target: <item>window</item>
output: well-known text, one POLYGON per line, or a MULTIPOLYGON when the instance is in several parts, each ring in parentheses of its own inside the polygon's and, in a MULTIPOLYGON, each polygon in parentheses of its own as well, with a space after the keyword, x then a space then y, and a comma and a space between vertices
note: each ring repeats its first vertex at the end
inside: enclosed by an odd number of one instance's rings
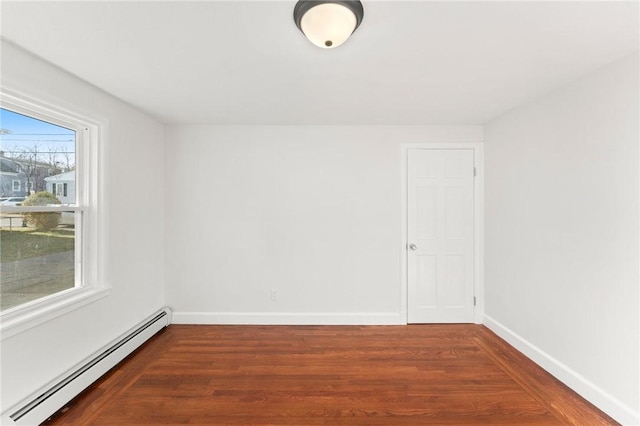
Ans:
POLYGON ((52 193, 59 197, 67 197, 68 195, 68 183, 61 183, 55 184, 55 182, 52 186, 52 193))
POLYGON ((21 184, 22 183, 18 180, 12 180, 12 191, 15 192, 20 192, 21 184))
POLYGON ((0 315, 4 323, 6 317, 14 318, 22 312, 38 312, 69 303, 79 303, 101 292, 97 282, 97 229, 97 142, 98 126, 92 122, 24 98, 3 92, 0 114, 0 158, 3 168, 19 174, 18 179, 11 178, 4 173, 0 174, 0 195, 4 198, 15 194, 7 193, 10 188, 14 193, 21 185, 25 193, 21 203, 2 202, 0 206, 0 259, 2 271, 0 278, 0 315))

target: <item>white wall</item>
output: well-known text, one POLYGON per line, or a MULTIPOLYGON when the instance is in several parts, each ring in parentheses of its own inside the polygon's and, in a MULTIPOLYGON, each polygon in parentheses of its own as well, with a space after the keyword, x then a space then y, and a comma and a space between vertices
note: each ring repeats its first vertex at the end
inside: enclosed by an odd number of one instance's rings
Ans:
POLYGON ((166 139, 166 198, 167 303, 174 311, 174 322, 231 323, 296 323, 331 324, 401 323, 407 320, 401 313, 401 212, 401 144, 435 141, 481 141, 482 127, 290 126, 169 126, 166 139), (278 301, 271 301, 271 289, 278 290, 278 301))
POLYGON ((619 61, 559 91, 513 111, 487 124, 485 128, 485 287, 487 324, 585 396, 626 424, 637 424, 639 407, 639 255, 638 251, 639 191, 639 116, 638 55, 619 61))
POLYGON ((163 177, 163 126, 127 105, 68 74, 2 41, 2 83, 4 87, 105 122, 104 155, 103 161, 105 201, 102 212, 107 221, 106 252, 101 267, 104 272, 104 280, 112 287, 110 295, 24 332, 3 339, 1 343, 1 407, 7 408, 36 390, 163 306, 164 299, 163 270, 163 214, 161 206, 164 200, 163 177))

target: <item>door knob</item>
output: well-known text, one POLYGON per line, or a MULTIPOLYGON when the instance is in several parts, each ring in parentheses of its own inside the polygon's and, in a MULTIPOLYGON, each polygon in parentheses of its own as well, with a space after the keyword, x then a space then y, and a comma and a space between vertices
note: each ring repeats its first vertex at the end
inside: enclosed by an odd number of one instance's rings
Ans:
POLYGON ((417 246, 414 244, 410 244, 409 247, 409 249, 413 251, 417 250, 417 246))

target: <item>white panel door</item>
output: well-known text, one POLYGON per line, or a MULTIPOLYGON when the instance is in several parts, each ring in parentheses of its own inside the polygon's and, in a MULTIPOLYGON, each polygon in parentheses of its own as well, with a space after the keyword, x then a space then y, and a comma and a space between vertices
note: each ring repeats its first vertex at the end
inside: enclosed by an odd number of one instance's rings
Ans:
POLYGON ((474 320, 474 151, 470 149, 409 149, 408 156, 407 218, 408 222, 407 256, 408 266, 408 323, 470 323, 474 320))

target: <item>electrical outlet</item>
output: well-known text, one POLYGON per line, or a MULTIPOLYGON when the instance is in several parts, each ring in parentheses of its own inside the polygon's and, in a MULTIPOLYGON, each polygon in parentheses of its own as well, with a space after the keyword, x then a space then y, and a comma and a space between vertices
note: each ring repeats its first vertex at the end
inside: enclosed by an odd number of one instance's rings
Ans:
POLYGON ((270 295, 271 297, 271 301, 275 301, 274 302, 278 300, 278 290, 276 289, 271 289, 270 295))

